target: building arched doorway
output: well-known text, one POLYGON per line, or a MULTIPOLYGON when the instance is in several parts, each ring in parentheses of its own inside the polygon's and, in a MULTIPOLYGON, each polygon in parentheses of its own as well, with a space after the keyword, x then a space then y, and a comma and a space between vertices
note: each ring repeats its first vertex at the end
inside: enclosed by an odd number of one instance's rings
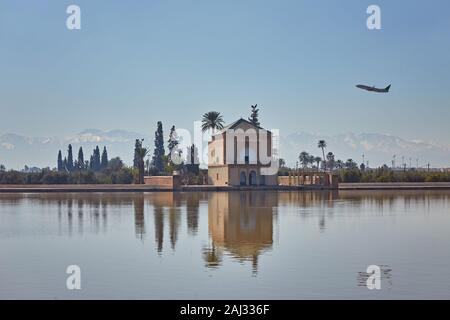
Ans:
POLYGON ((245 185, 247 184, 246 179, 246 174, 243 170, 240 174, 240 185, 245 185))
POLYGON ((249 175, 249 185, 257 185, 257 183, 256 172, 252 170, 249 175))

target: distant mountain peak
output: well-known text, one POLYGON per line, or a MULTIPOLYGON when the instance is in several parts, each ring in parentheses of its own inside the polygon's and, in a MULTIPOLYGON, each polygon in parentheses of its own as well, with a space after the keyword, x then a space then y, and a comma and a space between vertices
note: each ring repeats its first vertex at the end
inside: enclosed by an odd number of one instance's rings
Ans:
POLYGON ((107 132, 99 129, 86 129, 78 133, 78 135, 93 134, 101 134, 107 132))

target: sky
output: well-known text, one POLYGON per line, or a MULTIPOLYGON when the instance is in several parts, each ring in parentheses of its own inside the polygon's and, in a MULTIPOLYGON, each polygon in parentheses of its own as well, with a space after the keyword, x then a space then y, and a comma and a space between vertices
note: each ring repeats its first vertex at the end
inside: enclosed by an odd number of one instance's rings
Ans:
POLYGON ((280 135, 303 131, 327 135, 346 132, 373 132, 390 134, 409 139, 432 140, 450 144, 450 18, 450 4, 449 0, 417 1, 348 0, 344 1, 254 0, 215 0, 83 1, 34 1, 0 0, 0 134, 14 133, 32 136, 59 136, 72 134, 91 128, 106 130, 119 129, 153 133, 158 119, 168 126, 192 129, 194 120, 200 120, 203 113, 213 110, 221 111, 227 123, 249 115, 251 105, 257 103, 260 107, 260 121, 265 128, 280 129, 280 135), (67 30, 66 25, 66 9, 71 3, 81 7, 81 30, 67 30), (372 3, 381 7, 381 30, 368 30, 366 9, 372 3), (389 94, 375 94, 355 88, 356 83, 382 87, 393 84, 389 94))

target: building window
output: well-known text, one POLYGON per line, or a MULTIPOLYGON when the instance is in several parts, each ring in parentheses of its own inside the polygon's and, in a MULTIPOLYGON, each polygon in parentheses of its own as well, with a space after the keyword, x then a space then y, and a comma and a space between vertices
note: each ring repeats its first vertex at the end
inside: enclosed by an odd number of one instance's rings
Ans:
POLYGON ((219 174, 217 172, 216 177, 216 179, 219 180, 219 174))

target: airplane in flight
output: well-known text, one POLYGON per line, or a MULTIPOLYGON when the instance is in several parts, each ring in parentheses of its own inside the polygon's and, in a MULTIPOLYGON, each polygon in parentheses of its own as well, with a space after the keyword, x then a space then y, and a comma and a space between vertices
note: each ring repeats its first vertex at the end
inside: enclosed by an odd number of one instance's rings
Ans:
POLYGON ((390 89, 391 85, 388 85, 385 89, 377 88, 374 86, 372 87, 364 85, 356 85, 357 88, 373 92, 384 93, 388 93, 390 89))

